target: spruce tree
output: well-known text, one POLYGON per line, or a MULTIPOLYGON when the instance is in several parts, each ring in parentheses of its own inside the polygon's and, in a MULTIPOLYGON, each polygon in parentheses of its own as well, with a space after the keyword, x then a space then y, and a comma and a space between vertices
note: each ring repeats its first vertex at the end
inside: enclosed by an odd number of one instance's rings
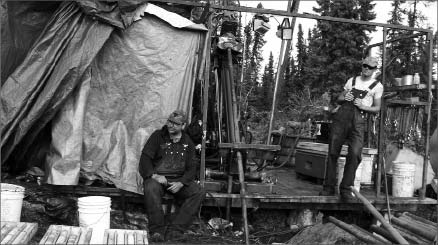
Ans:
POLYGON ((272 52, 270 52, 268 63, 265 67, 263 76, 262 77, 261 96, 258 100, 262 103, 259 108, 259 109, 264 110, 269 110, 272 104, 273 89, 274 87, 275 79, 274 64, 274 60, 272 52))
MULTIPOLYGON (((313 34, 309 44, 309 57, 304 68, 306 75, 305 79, 311 83, 311 87, 314 92, 320 92, 322 88, 326 89, 327 87, 342 86, 349 77, 359 74, 361 69, 360 64, 363 55, 363 51, 370 41, 368 36, 375 28, 371 26, 328 21, 319 21, 313 34)), ((370 0, 362 0, 352 1, 334 0, 330 1, 322 0, 316 0, 319 6, 313 10, 322 15, 356 20, 369 21, 375 19, 375 14, 372 10, 374 6, 370 0)))
MULTIPOLYGON (((307 58, 307 49, 304 38, 304 35, 301 24, 298 25, 297 41, 296 48, 297 50, 296 71, 294 84, 302 84, 304 83, 303 79, 305 62, 306 62, 307 58)), ((298 88, 300 87, 302 90, 302 86, 294 86, 298 88)))

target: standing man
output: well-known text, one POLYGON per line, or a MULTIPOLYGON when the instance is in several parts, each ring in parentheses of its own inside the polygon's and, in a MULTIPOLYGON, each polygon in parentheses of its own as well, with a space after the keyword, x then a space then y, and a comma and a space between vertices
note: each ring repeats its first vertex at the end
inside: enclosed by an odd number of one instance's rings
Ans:
POLYGON ((354 195, 349 188, 354 185, 355 173, 361 161, 365 125, 366 121, 366 113, 379 113, 381 105, 381 99, 383 92, 383 85, 379 82, 375 80, 373 74, 377 70, 378 62, 376 58, 372 57, 366 57, 362 62, 362 71, 360 76, 350 78, 344 86, 344 91, 339 95, 338 100, 341 106, 334 116, 331 128, 331 132, 329 142, 329 148, 325 179, 321 195, 335 195, 336 175, 337 162, 343 145, 348 139, 348 152, 344 169, 343 178, 340 184, 339 189, 341 197, 344 201, 354 200, 354 195))
POLYGON ((183 111, 177 110, 170 114, 166 124, 160 129, 152 133, 145 145, 142 151, 139 166, 139 171, 144 181, 144 202, 148 216, 151 239, 157 241, 164 241, 164 237, 166 230, 164 215, 162 208, 162 198, 165 193, 169 193, 173 195, 177 201, 182 202, 182 206, 169 228, 168 235, 173 237, 189 225, 193 217, 198 211, 205 196, 205 191, 194 181, 196 174, 197 167, 193 160, 195 153, 195 147, 189 136, 183 132, 186 122, 186 116, 183 111))

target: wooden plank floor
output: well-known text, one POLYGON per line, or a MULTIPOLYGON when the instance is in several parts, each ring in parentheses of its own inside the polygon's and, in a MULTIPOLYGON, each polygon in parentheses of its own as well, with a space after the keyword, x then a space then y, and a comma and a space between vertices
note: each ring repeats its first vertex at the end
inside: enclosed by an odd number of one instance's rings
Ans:
MULTIPOLYGON (((359 201, 350 203, 345 203, 335 196, 319 196, 319 192, 323 189, 321 183, 317 183, 311 179, 299 178, 293 168, 288 167, 272 170, 268 170, 268 175, 272 175, 277 181, 275 185, 271 185, 260 189, 268 190, 272 189, 272 192, 266 192, 260 193, 248 191, 246 196, 247 200, 247 205, 249 208, 256 207, 260 208, 285 209, 293 209, 305 207, 311 207, 316 209, 329 210, 363 210, 363 205, 359 201)), ((80 185, 76 186, 47 186, 46 187, 57 193, 67 193, 79 195, 102 195, 114 197, 120 197, 123 192, 125 201, 142 203, 143 199, 142 195, 124 191, 116 188, 102 187, 92 187, 80 185)), ((208 190, 203 206, 226 206, 230 198, 232 207, 241 207, 241 197, 237 190, 234 194, 228 194, 224 191, 208 190)), ((416 211, 418 205, 436 205, 438 201, 428 198, 421 200, 417 197, 408 198, 390 197, 391 208, 401 211, 416 211)), ((386 201, 384 193, 377 199, 374 190, 361 187, 361 193, 365 196, 379 209, 386 209, 386 201)), ((257 183, 246 182, 249 184, 257 185, 257 183)), ((247 188, 253 190, 258 188, 247 188)), ((224 180, 222 184, 226 184, 224 180)))
MULTIPOLYGON (((350 209, 353 210, 363 210, 363 205, 359 200, 347 203, 345 203, 336 196, 318 196, 322 188, 322 184, 313 178, 302 176, 296 173, 292 167, 272 170, 267 170, 267 175, 273 176, 277 181, 273 188, 273 194, 253 193, 247 193, 246 197, 249 208, 253 206, 267 208, 283 208, 287 209, 291 208, 310 207, 321 209, 336 210, 350 209)), ((390 197, 391 208, 394 208, 400 211, 415 211, 418 205, 436 205, 437 201, 430 198, 426 198, 421 200, 417 197, 404 198, 400 197, 390 197)), ((240 194, 210 193, 206 201, 206 205, 225 205, 225 200, 229 198, 233 198, 232 203, 232 207, 240 207, 241 203, 240 198, 240 194), (213 203, 208 199, 214 199, 213 203)), ((379 209, 386 209, 386 200, 384 192, 379 198, 376 198, 374 187, 369 186, 361 186, 361 193, 365 196, 379 209)))

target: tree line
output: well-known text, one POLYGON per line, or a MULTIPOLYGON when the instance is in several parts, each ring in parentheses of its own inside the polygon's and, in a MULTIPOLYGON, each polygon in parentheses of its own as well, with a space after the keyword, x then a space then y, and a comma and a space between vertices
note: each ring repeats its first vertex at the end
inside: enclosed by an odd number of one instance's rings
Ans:
MULTIPOLYGON (((376 31, 376 27, 355 24, 325 21, 319 20, 315 26, 307 32, 307 38, 300 23, 298 27, 296 45, 288 50, 290 58, 286 61, 286 68, 281 75, 281 81, 277 96, 277 110, 286 114, 297 110, 297 106, 309 108, 308 100, 313 101, 319 105, 330 102, 326 95, 341 90, 347 79, 352 76, 360 74, 362 58, 367 47, 370 43, 370 34, 376 31)), ((246 47, 243 56, 243 79, 240 88, 241 101, 246 103, 244 110, 250 113, 269 111, 271 107, 275 81, 276 67, 274 57, 271 51, 265 66, 261 68, 263 60, 262 50, 266 41, 263 35, 252 31, 252 23, 250 22, 242 29, 246 47)), ((427 55, 426 36, 406 39, 387 45, 387 81, 392 82, 394 78, 409 74, 419 73, 424 82, 427 74, 427 55)), ((365 21, 373 21, 376 17, 374 10, 376 3, 371 0, 354 0, 350 1, 338 0, 316 0, 317 6, 312 9, 320 15, 365 21)), ((419 4, 426 4, 433 1, 413 1, 393 0, 391 9, 388 13, 388 23, 396 25, 404 24, 413 27, 425 28, 427 17, 419 11, 419 4)), ((390 29, 387 34, 387 39, 413 34, 413 32, 395 29, 390 29)), ((437 62, 437 52, 436 44, 438 33, 434 34, 434 62, 437 62)), ((302 114, 303 108, 297 112, 302 114)), ((380 49, 377 56, 381 56, 380 49)), ((309 115, 304 115, 303 120, 309 115)), ((260 3, 258 7, 263 7, 260 3)))

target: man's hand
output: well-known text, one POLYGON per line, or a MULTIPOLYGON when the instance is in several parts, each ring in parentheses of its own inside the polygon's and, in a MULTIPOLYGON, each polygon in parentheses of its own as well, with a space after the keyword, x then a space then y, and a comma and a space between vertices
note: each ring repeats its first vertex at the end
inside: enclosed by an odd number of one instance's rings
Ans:
POLYGON ((155 174, 153 174, 151 178, 155 180, 161 184, 163 185, 167 185, 168 182, 167 181, 166 177, 161 175, 155 174))
POLYGON ((362 99, 358 99, 358 98, 354 100, 354 105, 358 107, 359 109, 363 110, 363 106, 362 99))
POLYGON ((166 189, 169 191, 173 193, 177 193, 183 186, 184 185, 180 182, 170 182, 169 184, 170 186, 166 189))
POLYGON ((350 90, 348 91, 347 91, 344 97, 345 101, 353 101, 354 99, 354 97, 350 90))

